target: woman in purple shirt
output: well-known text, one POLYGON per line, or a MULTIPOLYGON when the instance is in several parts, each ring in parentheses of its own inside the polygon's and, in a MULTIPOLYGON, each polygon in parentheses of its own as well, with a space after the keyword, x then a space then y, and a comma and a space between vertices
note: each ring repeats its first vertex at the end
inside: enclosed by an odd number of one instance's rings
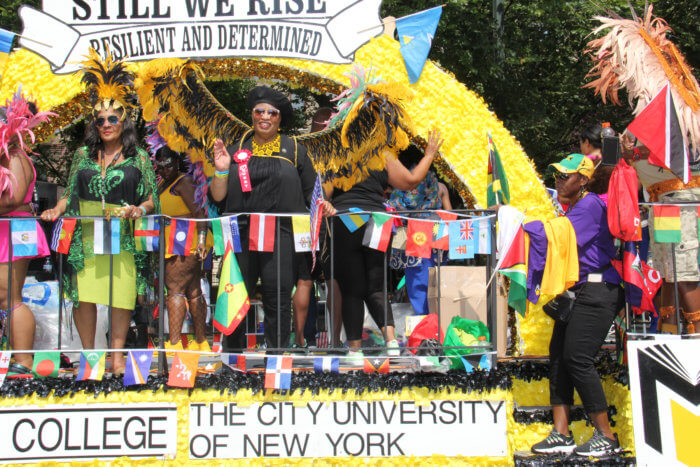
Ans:
POLYGON ((595 358, 612 324, 614 318, 623 305, 624 298, 619 276, 609 263, 615 255, 613 240, 608 228, 606 206, 599 196, 585 189, 594 170, 593 161, 580 154, 572 154, 558 163, 549 165, 554 172, 558 199, 567 207, 565 216, 570 220, 576 237, 579 265, 579 282, 569 290, 576 292, 574 305, 567 321, 555 321, 550 344, 550 400, 553 410, 554 428, 546 439, 534 445, 531 450, 538 453, 573 453, 583 456, 602 456, 621 451, 617 436, 611 430, 607 414, 607 403, 600 379, 595 367, 595 358), (595 428, 593 438, 577 447, 569 430, 570 410, 575 387, 595 428))

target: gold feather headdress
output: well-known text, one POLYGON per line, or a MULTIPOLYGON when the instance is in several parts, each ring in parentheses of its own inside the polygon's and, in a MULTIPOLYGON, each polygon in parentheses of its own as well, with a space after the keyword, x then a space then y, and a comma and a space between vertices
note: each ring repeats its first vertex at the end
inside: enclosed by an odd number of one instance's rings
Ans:
POLYGON ((137 99, 134 87, 134 76, 132 72, 128 71, 124 62, 116 60, 108 50, 104 51, 107 57, 103 58, 91 47, 89 53, 83 63, 83 77, 81 81, 88 87, 89 98, 95 113, 108 108, 112 105, 113 110, 124 109, 121 119, 125 119, 128 112, 136 108, 137 99))
POLYGON ((664 20, 652 15, 652 6, 648 5, 642 19, 633 13, 633 19, 625 19, 618 16, 610 17, 598 16, 594 18, 602 24, 594 30, 594 35, 607 30, 606 35, 589 42, 586 51, 591 53, 594 64, 586 77, 597 78, 583 86, 593 89, 597 95, 599 92, 604 103, 607 98, 619 106, 618 91, 622 88, 626 89, 630 105, 634 107, 634 116, 638 115, 668 82, 676 105, 679 122, 685 138, 696 158, 700 150, 700 89, 690 67, 678 49, 665 35, 671 29, 664 20))

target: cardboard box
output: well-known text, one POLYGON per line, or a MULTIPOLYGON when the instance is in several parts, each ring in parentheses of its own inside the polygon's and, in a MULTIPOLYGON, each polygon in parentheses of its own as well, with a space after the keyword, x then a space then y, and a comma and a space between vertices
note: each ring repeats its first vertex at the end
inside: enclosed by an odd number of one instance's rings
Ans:
MULTIPOLYGON (((428 295, 429 313, 438 313, 438 303, 440 307, 440 324, 443 332, 446 330, 454 316, 459 316, 466 319, 482 321, 484 324, 488 324, 487 313, 487 294, 486 284, 488 279, 485 266, 441 266, 440 271, 440 298, 438 302, 437 271, 436 267, 430 268, 428 295)), ((497 300, 497 309, 498 313, 495 333, 498 338, 497 349, 498 357, 506 357, 508 328, 507 321, 507 298, 503 293, 499 293, 497 300)))

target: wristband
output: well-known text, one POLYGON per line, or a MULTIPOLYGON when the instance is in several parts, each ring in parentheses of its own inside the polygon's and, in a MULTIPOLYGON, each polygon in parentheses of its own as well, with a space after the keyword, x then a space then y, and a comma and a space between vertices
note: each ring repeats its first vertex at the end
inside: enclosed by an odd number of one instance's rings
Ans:
POLYGON ((215 171, 215 177, 224 178, 228 176, 229 172, 228 170, 226 171, 215 171))
POLYGON ((142 210, 144 216, 147 215, 147 212, 145 207, 141 205, 137 206, 142 210))
POLYGON ((633 155, 632 160, 635 161, 639 161, 641 158, 641 152, 639 148, 637 147, 633 147, 633 155))

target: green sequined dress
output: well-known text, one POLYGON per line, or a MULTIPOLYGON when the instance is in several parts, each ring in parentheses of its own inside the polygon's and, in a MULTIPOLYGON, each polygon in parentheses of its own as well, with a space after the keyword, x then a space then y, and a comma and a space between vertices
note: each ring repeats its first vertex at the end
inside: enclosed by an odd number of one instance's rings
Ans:
MULTIPOLYGON (((107 208, 128 205, 140 205, 152 195, 157 214, 161 212, 155 175, 152 164, 146 152, 141 149, 137 149, 137 156, 125 159, 106 168, 104 178, 97 162, 89 157, 89 148, 83 147, 76 152, 73 162, 65 195, 67 202, 66 216, 102 216, 107 208)), ((76 225, 67 260, 67 271, 64 275, 64 286, 67 296, 76 302, 109 304, 110 255, 95 255, 93 251, 93 239, 94 221, 81 219, 76 225)), ((132 220, 120 219, 120 254, 112 256, 112 305, 117 308, 134 309, 136 295, 145 292, 148 278, 152 278, 152 255, 146 252, 136 251, 133 237, 132 220)))

